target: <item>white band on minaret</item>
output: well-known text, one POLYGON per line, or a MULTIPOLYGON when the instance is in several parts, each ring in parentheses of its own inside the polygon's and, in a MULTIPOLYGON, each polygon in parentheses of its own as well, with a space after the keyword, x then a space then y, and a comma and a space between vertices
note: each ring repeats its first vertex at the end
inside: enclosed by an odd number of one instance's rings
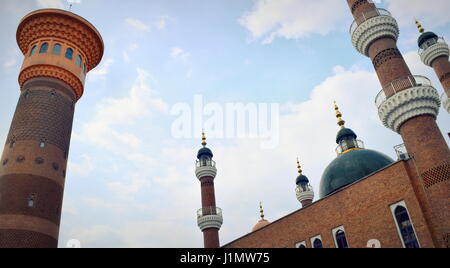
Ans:
POLYGON ((381 120, 385 126, 398 133, 399 133, 401 125, 410 119, 422 115, 432 115, 436 117, 438 116, 440 104, 440 97, 436 89, 431 86, 417 86, 399 92, 384 101, 379 108, 379 115, 381 120))
POLYGON ((197 223, 198 221, 198 225, 201 231, 203 231, 207 229, 218 229, 220 230, 223 223, 223 219, 222 215, 206 215, 208 216, 203 216, 198 218, 197 223))
POLYGON ((314 200, 314 191, 303 191, 300 186, 297 186, 297 190, 296 193, 297 199, 300 203, 306 200, 314 200))
POLYGON ((432 45, 420 53, 420 56, 423 63, 428 66, 432 67, 432 63, 436 58, 444 56, 448 59, 449 55, 449 47, 447 43, 443 42, 439 42, 433 45, 432 45))
POLYGON ((360 53, 364 55, 369 56, 369 48, 372 43, 376 40, 382 37, 390 37, 397 41, 399 34, 399 27, 396 21, 393 17, 384 15, 382 16, 377 16, 369 19, 360 24, 352 34, 352 42, 354 46, 360 53))
POLYGON ((203 166, 201 167, 197 167, 195 172, 198 179, 200 180, 201 178, 210 177, 215 178, 217 174, 217 168, 213 166, 203 166))

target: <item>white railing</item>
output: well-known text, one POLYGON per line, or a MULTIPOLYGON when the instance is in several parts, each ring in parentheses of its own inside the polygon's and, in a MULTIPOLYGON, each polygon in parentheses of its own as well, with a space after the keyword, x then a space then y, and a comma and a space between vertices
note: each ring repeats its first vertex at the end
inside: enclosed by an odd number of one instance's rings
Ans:
POLYGON ((364 12, 358 17, 357 17, 351 25, 349 31, 351 36, 353 36, 353 34, 359 26, 360 25, 364 22, 371 18, 379 16, 388 16, 392 17, 391 13, 385 9, 381 9, 377 8, 366 12, 364 12))
POLYGON ((196 167, 216 167, 216 162, 214 160, 208 159, 205 159, 201 160, 197 160, 196 163, 196 167))
POLYGON ((344 140, 344 141, 340 143, 337 147, 335 151, 336 151, 337 155, 340 155, 345 152, 351 149, 364 149, 365 147, 364 142, 361 140, 354 140, 350 144, 348 140, 344 140))
POLYGON ((422 55, 425 51, 426 50, 430 47, 436 44, 446 44, 446 42, 444 38, 442 37, 440 37, 436 39, 431 39, 424 43, 425 46, 419 48, 418 52, 421 57, 422 55))
POLYGON ((305 185, 298 185, 296 188, 296 192, 299 193, 308 192, 312 192, 313 190, 313 188, 309 183, 305 185))
POLYGON ((375 100, 375 103, 378 108, 388 99, 392 96, 403 90, 414 87, 423 86, 432 86, 431 82, 427 77, 421 76, 413 75, 415 76, 409 76, 405 77, 395 80, 391 83, 383 88, 378 94, 375 100))
POLYGON ((199 209, 197 212, 197 218, 201 218, 206 216, 215 215, 222 217, 222 209, 217 207, 206 207, 199 209))
POLYGON ((406 160, 410 159, 410 157, 404 144, 402 144, 395 146, 394 149, 397 155, 399 161, 402 160, 406 160))

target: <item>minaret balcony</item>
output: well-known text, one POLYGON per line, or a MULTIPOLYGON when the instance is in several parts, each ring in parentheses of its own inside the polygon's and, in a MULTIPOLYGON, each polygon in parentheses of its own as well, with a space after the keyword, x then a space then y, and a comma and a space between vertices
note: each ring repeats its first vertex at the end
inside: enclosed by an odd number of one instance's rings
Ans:
POLYGON ((437 117, 441 103, 439 95, 437 91, 432 85, 431 81, 427 78, 423 76, 409 76, 395 80, 383 88, 377 96, 375 101, 381 121, 385 126, 398 133, 399 133, 401 125, 410 119, 422 115, 431 115, 437 117))
POLYGON ((222 209, 221 209, 217 207, 206 207, 199 209, 197 212, 197 220, 199 228, 203 231, 207 229, 220 229, 223 223, 223 220, 222 209))
POLYGON ((444 56, 448 58, 450 53, 449 47, 447 43, 445 41, 443 37, 442 37, 435 39, 431 39, 424 43, 422 47, 423 48, 420 48, 418 52, 423 63, 428 66, 432 67, 432 63, 436 58, 444 56))
POLYGON ((396 20, 392 16, 390 12, 384 9, 374 9, 366 12, 361 13, 359 17, 355 19, 350 28, 350 34, 352 38, 352 42, 354 46, 360 53, 364 55, 369 56, 369 48, 372 43, 378 39, 385 37, 391 38, 398 41, 399 31, 399 27, 396 20))
POLYGON ((340 143, 335 150, 338 156, 354 150, 365 149, 364 141, 360 140, 350 139, 352 140, 344 140, 340 142, 340 143))
POLYGON ((307 200, 313 200, 314 198, 314 192, 312 186, 309 184, 305 185, 298 185, 296 189, 296 192, 297 200, 300 202, 307 200))
POLYGON ((444 92, 441 97, 441 101, 445 110, 449 113, 450 113, 450 99, 446 93, 444 92))
POLYGON ((196 166, 196 170, 195 172, 198 179, 209 177, 215 178, 217 174, 217 170, 215 161, 211 160, 207 160, 209 161, 197 161, 196 166))

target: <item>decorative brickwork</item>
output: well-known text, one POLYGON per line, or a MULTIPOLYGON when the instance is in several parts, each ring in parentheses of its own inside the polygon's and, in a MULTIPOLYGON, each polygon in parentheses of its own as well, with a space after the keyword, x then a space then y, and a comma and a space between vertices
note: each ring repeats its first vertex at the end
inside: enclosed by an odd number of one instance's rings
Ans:
POLYGON ((56 248, 58 243, 56 239, 41 233, 34 232, 30 231, 20 230, 4 230, 0 229, 0 248, 56 248))
POLYGON ((70 72, 61 68, 55 66, 47 65, 34 65, 25 69, 20 73, 19 78, 19 83, 21 87, 25 84, 25 82, 32 78, 41 77, 49 77, 58 79, 68 84, 72 89, 76 95, 78 100, 82 97, 84 89, 83 85, 79 78, 74 75, 70 72))
POLYGON ((396 48, 391 48, 384 50, 377 54, 377 55, 373 60, 373 64, 376 70, 383 64, 390 61, 391 59, 396 58, 403 58, 400 51, 396 48))
POLYGON ((443 83, 444 83, 444 81, 450 78, 450 72, 448 72, 439 77, 440 82, 443 83))
POLYGON ((446 164, 430 169, 422 174, 423 181, 426 188, 429 188, 442 182, 450 180, 450 164, 446 164))
POLYGON ((26 54, 30 48, 31 43, 38 39, 47 38, 55 38, 65 40, 69 42, 74 43, 87 55, 87 66, 89 71, 99 64, 103 55, 103 42, 101 37, 97 30, 86 20, 72 13, 61 10, 50 9, 52 10, 39 10, 31 13, 24 18, 20 24, 17 31, 17 43, 24 54, 26 54))
POLYGON ((65 152, 69 150, 74 110, 71 102, 66 98, 57 93, 52 94, 48 91, 44 90, 32 90, 21 93, 8 137, 7 142, 26 140, 35 140, 37 145, 41 142, 55 145, 65 152))

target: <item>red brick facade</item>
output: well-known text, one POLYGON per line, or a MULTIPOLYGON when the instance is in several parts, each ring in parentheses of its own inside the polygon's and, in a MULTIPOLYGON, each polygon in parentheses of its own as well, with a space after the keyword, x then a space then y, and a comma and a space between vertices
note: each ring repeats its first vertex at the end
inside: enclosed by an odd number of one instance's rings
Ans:
MULTIPOLYGON (((212 207, 216 207, 215 193, 214 184, 214 178, 210 177, 205 177, 200 179, 201 185, 201 189, 202 207, 205 208, 212 207)), ((203 231, 204 241, 204 248, 220 248, 219 235, 219 230, 214 228, 210 228, 203 231)))
POLYGON ((423 191, 415 184, 418 180, 418 175, 411 160, 407 162, 401 161, 354 184, 344 188, 329 196, 291 214, 255 232, 249 234, 224 246, 226 248, 294 248, 297 243, 305 241, 308 248, 312 247, 310 239, 318 235, 322 236, 323 247, 330 248, 336 247, 332 233, 333 229, 342 226, 344 227, 349 246, 353 248, 365 248, 369 240, 376 239, 380 241, 383 248, 401 248, 402 244, 390 206, 401 201, 405 202, 419 242, 421 247, 431 248, 436 246, 432 239, 422 204, 423 191))

